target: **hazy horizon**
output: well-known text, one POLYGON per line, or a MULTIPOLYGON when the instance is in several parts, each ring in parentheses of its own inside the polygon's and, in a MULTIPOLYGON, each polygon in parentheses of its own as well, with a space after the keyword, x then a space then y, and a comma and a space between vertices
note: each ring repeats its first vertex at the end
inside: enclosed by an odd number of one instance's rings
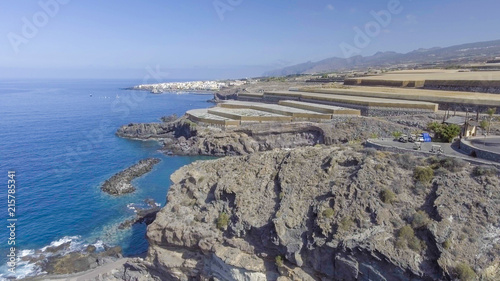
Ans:
POLYGON ((64 0, 41 0, 0 3, 0 14, 4 23, 0 28, 3 38, 0 47, 0 78, 107 78, 140 79, 154 72, 160 72, 163 79, 187 79, 191 78, 217 79, 251 77, 259 76, 268 71, 308 61, 317 61, 331 57, 368 56, 378 52, 392 51, 406 53, 419 48, 444 47, 461 44, 500 39, 493 26, 500 26, 500 19, 496 14, 500 4, 494 0, 464 1, 414 1, 408 0, 360 1, 356 3, 346 3, 339 1, 287 1, 285 5, 277 2, 235 0, 185 1, 109 1, 102 3, 94 0, 83 2, 64 0), (359 31, 369 35, 360 45, 359 31))

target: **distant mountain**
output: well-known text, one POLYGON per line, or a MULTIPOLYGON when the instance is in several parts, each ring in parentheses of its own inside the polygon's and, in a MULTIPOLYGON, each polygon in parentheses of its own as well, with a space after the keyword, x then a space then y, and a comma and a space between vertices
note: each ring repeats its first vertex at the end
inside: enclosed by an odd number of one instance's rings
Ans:
POLYGON ((311 74, 346 70, 361 69, 365 69, 371 67, 386 67, 398 65, 437 64, 436 63, 446 64, 476 62, 485 62, 500 55, 500 40, 486 42, 472 43, 459 45, 443 48, 438 47, 427 49, 420 49, 404 54, 393 52, 379 52, 371 56, 364 57, 362 56, 355 56, 347 59, 335 57, 330 58, 316 62, 308 62, 299 64, 268 72, 263 75, 268 76, 285 76, 295 74, 311 74))

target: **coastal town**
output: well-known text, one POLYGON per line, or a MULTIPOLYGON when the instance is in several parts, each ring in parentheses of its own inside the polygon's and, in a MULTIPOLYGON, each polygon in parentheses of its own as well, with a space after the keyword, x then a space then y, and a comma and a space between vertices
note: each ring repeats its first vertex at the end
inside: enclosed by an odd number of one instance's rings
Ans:
POLYGON ((197 91, 215 91, 220 90, 227 87, 234 86, 240 86, 246 84, 246 81, 236 80, 226 82, 222 81, 200 81, 178 82, 173 82, 153 84, 148 84, 135 86, 131 89, 140 90, 145 90, 149 91, 154 94, 158 94, 166 92, 174 92, 197 91))

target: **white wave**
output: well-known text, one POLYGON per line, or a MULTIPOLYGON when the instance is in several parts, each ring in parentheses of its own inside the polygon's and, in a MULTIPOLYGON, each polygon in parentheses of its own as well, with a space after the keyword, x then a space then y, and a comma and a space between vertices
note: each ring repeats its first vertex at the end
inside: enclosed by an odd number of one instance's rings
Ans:
POLYGON ((80 239, 80 236, 67 236, 52 242, 49 245, 42 248, 40 250, 44 252, 49 248, 53 247, 57 247, 64 244, 69 242, 70 243, 76 240, 80 239))
POLYGON ((37 263, 32 263, 25 259, 30 258, 33 260, 37 260, 41 258, 45 259, 55 255, 64 255, 73 252, 83 252, 90 245, 96 246, 96 252, 101 252, 105 250, 105 244, 101 239, 92 244, 87 244, 82 241, 80 236, 67 236, 52 242, 48 245, 37 250, 31 249, 20 250, 17 257, 16 272, 15 276, 8 273, 8 269, 6 265, 0 266, 0 281, 12 277, 16 277, 18 279, 35 276, 43 274, 46 274, 37 263), (56 252, 47 252, 47 249, 60 246, 67 243, 70 243, 68 247, 56 252))

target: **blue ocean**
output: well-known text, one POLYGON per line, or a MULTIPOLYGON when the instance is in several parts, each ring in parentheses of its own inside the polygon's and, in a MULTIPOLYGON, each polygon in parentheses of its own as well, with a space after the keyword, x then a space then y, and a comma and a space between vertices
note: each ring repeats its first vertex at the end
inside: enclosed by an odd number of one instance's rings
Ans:
MULTIPOLYGON (((145 225, 138 225, 121 231, 117 226, 125 220, 135 216, 131 206, 143 206, 145 199, 153 199, 164 207, 172 172, 189 163, 207 158, 167 156, 158 152, 160 145, 153 141, 136 141, 115 137, 115 131, 122 125, 134 122, 160 122, 160 117, 176 113, 179 117, 188 109, 210 107, 207 101, 213 97, 205 94, 186 93, 182 94, 171 93, 159 95, 124 89, 142 83, 134 80, 62 80, 58 81, 40 80, 0 80, 0 176, 2 184, 0 188, 0 213, 4 226, 0 226, 0 279, 7 277, 7 255, 9 251, 8 239, 11 234, 7 227, 9 219, 7 201, 8 171, 15 171, 16 188, 15 199, 15 215, 16 221, 15 242, 18 258, 35 254, 45 247, 71 242, 71 249, 76 250, 90 244, 100 247, 104 245, 121 246, 125 255, 136 255, 146 252, 145 225), (134 181, 137 192, 120 197, 112 197, 102 192, 99 187, 109 177, 147 157, 158 157, 162 160, 152 172, 134 181)), ((41 273, 39 268, 19 259, 15 276, 20 277, 41 273)))

